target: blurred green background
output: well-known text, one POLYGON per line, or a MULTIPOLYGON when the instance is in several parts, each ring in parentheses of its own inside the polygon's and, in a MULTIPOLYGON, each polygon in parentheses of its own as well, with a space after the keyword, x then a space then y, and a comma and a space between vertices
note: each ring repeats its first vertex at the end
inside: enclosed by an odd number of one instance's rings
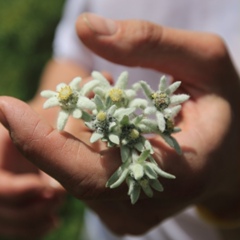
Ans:
MULTIPOLYGON (((7 95, 16 97, 25 101, 29 100, 33 96, 38 84, 39 79, 44 66, 52 53, 52 44, 55 28, 61 16, 63 4, 65 0, 35 1, 37 0, 0 0, 0 87, 0 95, 7 95)), ((79 234, 82 224, 82 217, 84 209, 83 204, 79 201, 69 196, 66 202, 60 211, 61 221, 61 227, 47 236, 43 240, 63 240, 70 239, 72 240, 79 239, 79 234)), ((4 239, 0 237, 0 240, 4 239)))

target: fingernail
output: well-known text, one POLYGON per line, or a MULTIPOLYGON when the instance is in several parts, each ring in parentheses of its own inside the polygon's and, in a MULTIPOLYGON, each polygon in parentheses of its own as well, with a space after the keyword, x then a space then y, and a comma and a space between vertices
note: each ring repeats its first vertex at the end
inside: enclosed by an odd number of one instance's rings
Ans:
POLYGON ((54 188, 58 188, 61 187, 61 184, 56 180, 52 178, 51 178, 49 182, 50 187, 54 188))
POLYGON ((83 19, 87 26, 93 31, 97 34, 102 35, 112 35, 117 32, 118 27, 115 21, 114 21, 110 19, 104 18, 95 14, 91 13, 86 13, 83 15, 83 19))

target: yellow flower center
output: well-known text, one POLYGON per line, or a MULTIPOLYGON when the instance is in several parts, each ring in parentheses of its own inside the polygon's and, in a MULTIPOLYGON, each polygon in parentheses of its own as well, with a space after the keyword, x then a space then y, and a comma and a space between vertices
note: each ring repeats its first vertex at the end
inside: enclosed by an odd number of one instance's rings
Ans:
POLYGON ((168 107, 170 103, 170 99, 168 95, 166 93, 162 92, 156 92, 151 95, 151 96, 155 105, 158 108, 156 109, 162 110, 168 107))
POLYGON ((64 86, 66 87, 62 87, 59 92, 58 95, 59 100, 65 101, 69 99, 73 92, 70 86, 64 86))
POLYGON ((117 88, 113 88, 109 91, 109 95, 112 101, 114 102, 118 102, 122 100, 123 95, 123 91, 121 89, 117 88))
POLYGON ((106 120, 106 116, 107 116, 105 112, 101 111, 97 114, 97 116, 96 117, 98 121, 105 121, 106 120))
POLYGON ((134 129, 132 129, 130 133, 130 138, 133 139, 137 139, 138 138, 140 134, 138 130, 134 129))

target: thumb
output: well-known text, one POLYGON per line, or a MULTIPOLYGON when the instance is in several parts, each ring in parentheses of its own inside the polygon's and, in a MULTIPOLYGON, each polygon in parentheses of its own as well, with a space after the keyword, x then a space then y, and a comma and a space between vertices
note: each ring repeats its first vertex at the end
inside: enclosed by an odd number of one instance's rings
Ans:
POLYGON ((145 21, 134 20, 118 21, 114 21, 110 19, 106 19, 91 13, 85 13, 78 18, 76 25, 76 29, 79 37, 86 46, 99 55, 115 63, 130 66, 139 66, 154 69, 171 75, 176 78, 190 82, 194 80, 211 80, 213 75, 221 75, 219 65, 225 66, 230 63, 228 54, 225 46, 222 40, 218 36, 211 34, 193 32, 173 29, 161 26, 145 21))
POLYGON ((26 158, 36 165, 45 172, 57 180, 72 194, 80 198, 91 189, 95 189, 97 184, 99 189, 101 185, 104 186, 111 173, 117 168, 117 162, 108 168, 103 162, 105 157, 104 153, 100 155, 87 145, 66 132, 60 132, 54 129, 34 112, 28 105, 21 101, 10 97, 0 97, 0 121, 9 131, 13 142, 26 158))

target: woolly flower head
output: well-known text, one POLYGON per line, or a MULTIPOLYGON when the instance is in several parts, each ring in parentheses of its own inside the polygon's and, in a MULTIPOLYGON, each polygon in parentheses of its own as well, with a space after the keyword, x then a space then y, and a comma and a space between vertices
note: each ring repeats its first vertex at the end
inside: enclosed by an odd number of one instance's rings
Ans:
POLYGON ((92 113, 92 117, 91 121, 85 123, 93 132, 91 137, 90 140, 92 143, 100 139, 107 142, 109 147, 110 146, 119 145, 120 141, 120 134, 121 128, 120 124, 125 115, 131 115, 135 110, 135 108, 118 108, 114 103, 112 106, 112 102, 108 101, 104 101, 97 95, 96 94, 94 98, 94 102, 96 105, 96 109, 94 109, 92 113))
POLYGON ((105 99, 109 98, 113 103, 114 104, 118 106, 126 107, 131 100, 136 96, 136 91, 133 89, 127 89, 128 81, 128 73, 126 72, 121 73, 113 87, 107 80, 100 72, 94 71, 92 73, 93 80, 94 79, 98 80, 101 84, 97 87, 93 91, 101 97, 101 98, 105 99))
POLYGON ((63 130, 70 115, 71 115, 75 118, 79 119, 80 118, 87 119, 89 116, 86 110, 92 110, 96 107, 93 101, 92 101, 87 97, 85 95, 90 92, 92 88, 98 84, 98 81, 91 81, 83 86, 81 89, 79 85, 82 79, 79 77, 75 77, 69 84, 63 83, 58 84, 55 91, 47 90, 41 91, 41 96, 47 98, 43 106, 45 109, 57 106, 59 106, 60 110, 57 121, 57 130, 63 130))
POLYGON ((170 133, 175 132, 173 121, 174 118, 178 113, 181 109, 181 104, 189 99, 189 95, 185 94, 176 94, 178 95, 173 94, 178 88, 182 82, 177 81, 168 86, 167 85, 166 77, 164 75, 160 80, 159 87, 157 91, 152 90, 150 86, 146 82, 142 81, 140 83, 144 92, 150 103, 150 105, 146 104, 144 111, 145 115, 155 114, 156 116, 159 129, 162 133, 166 133, 166 132, 170 133))

